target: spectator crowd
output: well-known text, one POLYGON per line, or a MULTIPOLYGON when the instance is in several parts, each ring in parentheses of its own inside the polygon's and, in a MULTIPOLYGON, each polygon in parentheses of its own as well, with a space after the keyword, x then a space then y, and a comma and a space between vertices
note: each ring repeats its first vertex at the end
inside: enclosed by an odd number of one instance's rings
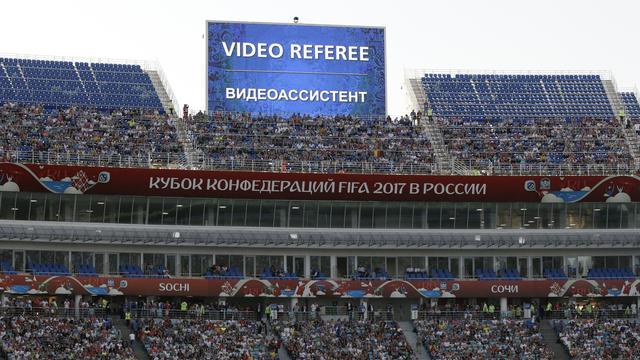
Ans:
POLYGON ((472 121, 455 118, 439 118, 436 122, 451 155, 461 161, 486 162, 508 164, 606 164, 610 165, 629 164, 631 160, 631 154, 625 142, 622 125, 615 119, 605 120, 598 119, 560 120, 555 119, 535 120, 472 121))
POLYGON ((553 352, 544 344, 542 336, 539 332, 538 325, 530 321, 504 319, 500 320, 450 320, 446 321, 428 320, 421 320, 414 323, 417 334, 426 348, 431 358, 435 360, 440 359, 462 360, 471 359, 553 359, 553 352))
POLYGON ((153 319, 144 322, 139 331, 139 337, 145 346, 152 360, 208 359, 225 360, 264 360, 276 358, 279 345, 278 339, 274 336, 267 335, 265 326, 261 322, 249 321, 226 321, 153 319))
POLYGON ((635 321, 617 319, 590 319, 587 320, 554 321, 554 326, 562 343, 572 358, 576 359, 587 360, 640 359, 640 325, 635 321))
POLYGON ((76 359, 80 360, 89 359, 120 360, 135 359, 132 349, 128 343, 122 340, 117 329, 113 327, 108 319, 89 318, 79 319, 31 316, 21 316, 0 317, 0 338, 2 355, 0 358, 6 358, 12 360, 35 359, 76 359))
POLYGON ((211 117, 195 117, 187 121, 190 136, 198 150, 209 160, 225 163, 232 162, 240 165, 244 162, 248 163, 252 161, 279 162, 290 170, 320 164, 339 164, 342 171, 348 171, 349 167, 359 166, 363 163, 370 163, 378 169, 386 169, 390 171, 397 168, 419 167, 433 162, 433 153, 423 127, 407 116, 394 120, 390 118, 368 119, 361 119, 348 116, 316 117, 296 115, 289 118, 243 114, 227 114, 216 114, 211 117))
POLYGON ((370 359, 387 360, 406 360, 415 358, 412 348, 408 343, 402 331, 395 322, 345 321, 334 321, 308 320, 310 321, 282 323, 277 326, 285 348, 292 359, 309 360, 340 359, 366 360, 370 359))
POLYGON ((4 103, 0 107, 0 156, 8 157, 12 151, 33 152, 51 152, 50 156, 69 153, 84 156, 119 157, 119 156, 147 158, 154 153, 167 153, 178 154, 183 152, 177 137, 176 129, 167 116, 150 111, 118 109, 107 112, 89 108, 73 107, 56 110, 47 110, 41 106, 4 103))

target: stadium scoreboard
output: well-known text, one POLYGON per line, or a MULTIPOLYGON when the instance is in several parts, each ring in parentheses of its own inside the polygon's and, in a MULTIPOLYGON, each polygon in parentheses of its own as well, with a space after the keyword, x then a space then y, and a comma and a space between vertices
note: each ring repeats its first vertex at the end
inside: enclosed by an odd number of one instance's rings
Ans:
POLYGON ((317 115, 326 114, 385 115, 386 108, 385 28, 365 27, 207 21, 207 107, 210 112, 220 111, 288 115, 295 113, 317 115))

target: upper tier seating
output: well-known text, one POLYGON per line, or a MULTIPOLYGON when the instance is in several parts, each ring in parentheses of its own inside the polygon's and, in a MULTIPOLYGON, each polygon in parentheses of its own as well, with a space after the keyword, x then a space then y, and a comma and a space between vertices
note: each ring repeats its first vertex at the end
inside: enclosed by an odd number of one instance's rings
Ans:
POLYGON ((59 61, 7 58, 0 58, 0 102, 12 102, 42 105, 46 108, 54 108, 74 106, 94 107, 100 109, 132 108, 149 110, 164 111, 161 102, 148 74, 138 65, 59 61))
POLYGON ((467 120, 477 120, 514 118, 580 118, 584 117, 603 118, 612 118, 614 114, 601 79, 599 75, 510 75, 464 74, 453 75, 445 74, 426 74, 422 79, 424 90, 434 115, 438 117, 458 117, 467 120))
POLYGON ((623 92, 618 94, 625 110, 625 116, 634 119, 640 119, 640 105, 636 96, 633 92, 623 92))

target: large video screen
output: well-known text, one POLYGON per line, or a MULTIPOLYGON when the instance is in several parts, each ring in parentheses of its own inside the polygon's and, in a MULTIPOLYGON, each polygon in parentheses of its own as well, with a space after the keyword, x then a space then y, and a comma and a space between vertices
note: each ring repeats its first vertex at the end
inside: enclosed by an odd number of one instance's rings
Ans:
POLYGON ((209 111, 219 111, 290 115, 295 113, 315 115, 351 114, 356 115, 382 115, 386 113, 385 66, 385 29, 381 28, 288 24, 273 24, 222 22, 207 21, 207 58, 207 105, 209 111))

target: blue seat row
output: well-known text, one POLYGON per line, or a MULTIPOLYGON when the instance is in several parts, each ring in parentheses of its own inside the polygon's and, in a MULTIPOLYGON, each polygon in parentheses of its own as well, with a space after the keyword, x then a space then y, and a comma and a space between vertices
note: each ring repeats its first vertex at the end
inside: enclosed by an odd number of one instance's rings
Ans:
POLYGON ((10 262, 0 262, 0 272, 6 275, 13 275, 17 274, 16 270, 10 262))
POLYGON ((35 275, 58 275, 67 276, 71 275, 67 267, 62 264, 50 263, 35 263, 33 264, 27 264, 27 271, 32 273, 35 275))
POLYGON ((244 274, 241 272, 239 268, 235 266, 231 266, 225 272, 216 274, 210 271, 208 271, 203 275, 207 279, 235 279, 244 278, 244 274))
POLYGON ((550 269, 544 269, 543 272, 543 276, 548 279, 554 279, 561 280, 566 279, 568 278, 563 269, 552 268, 550 269))
POLYGON ((119 270, 121 275, 127 277, 144 277, 144 274, 140 266, 136 265, 126 264, 122 264, 124 265, 120 265, 119 270))
POLYGON ((98 275, 96 270, 94 266, 89 264, 77 264, 73 267, 75 268, 75 272, 80 276, 96 276, 98 275))
POLYGON ((444 74, 425 74, 422 83, 428 102, 435 116, 446 117, 459 117, 467 119, 496 118, 555 117, 588 115, 593 117, 604 118, 614 116, 612 107, 599 75, 515 75, 469 74, 454 75, 444 74))
POLYGON ((139 65, 94 63, 6 58, 0 58, 0 102, 14 102, 30 104, 41 104, 46 107, 53 108, 65 106, 89 106, 101 109, 128 108, 139 108, 152 110, 163 111, 160 99, 149 76, 139 65))
POLYGON ((635 276, 631 269, 613 268, 593 268, 588 270, 587 278, 592 279, 622 279, 635 278, 635 276))

